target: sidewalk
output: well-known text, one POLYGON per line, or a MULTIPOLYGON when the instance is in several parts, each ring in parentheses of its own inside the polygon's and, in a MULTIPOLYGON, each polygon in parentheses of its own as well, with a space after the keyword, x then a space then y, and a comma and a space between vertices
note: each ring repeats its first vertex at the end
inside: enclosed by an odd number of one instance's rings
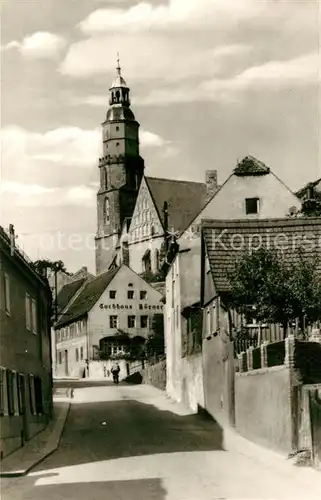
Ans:
POLYGON ((60 440, 68 414, 70 406, 70 402, 69 398, 60 399, 54 400, 54 415, 47 428, 25 443, 25 445, 3 459, 0 465, 0 477, 17 477, 26 475, 31 469, 57 449, 59 445, 60 440))

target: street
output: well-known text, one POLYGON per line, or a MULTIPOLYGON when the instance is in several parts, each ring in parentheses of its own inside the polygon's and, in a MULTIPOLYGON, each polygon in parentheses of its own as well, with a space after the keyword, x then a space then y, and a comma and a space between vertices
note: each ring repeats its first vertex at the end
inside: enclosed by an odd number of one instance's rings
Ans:
POLYGON ((181 405, 172 402, 161 392, 145 385, 133 386, 121 384, 117 387, 111 384, 98 384, 82 381, 78 382, 60 382, 59 386, 74 387, 74 396, 59 449, 40 464, 25 477, 10 479, 2 479, 2 500, 54 500, 58 499, 97 500, 153 500, 272 499, 318 498, 316 484, 307 484, 297 467, 287 474, 239 452, 224 450, 222 431, 218 424, 206 417, 192 414, 181 405))

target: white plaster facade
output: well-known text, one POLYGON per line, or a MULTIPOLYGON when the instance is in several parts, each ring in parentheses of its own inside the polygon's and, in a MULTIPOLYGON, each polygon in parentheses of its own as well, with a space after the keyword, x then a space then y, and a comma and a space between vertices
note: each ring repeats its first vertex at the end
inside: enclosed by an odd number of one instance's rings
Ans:
MULTIPOLYGON (((152 333, 153 319, 156 314, 163 314, 162 294, 150 285, 131 269, 123 265, 108 284, 93 306, 79 319, 67 325, 61 325, 56 331, 56 353, 57 357, 56 376, 72 376, 79 377, 83 376, 86 365, 86 361, 94 358, 97 351, 95 346, 99 346, 101 339, 123 333, 131 338, 140 337, 147 339, 148 335, 152 333)), ((119 354, 123 352, 123 348, 117 343, 112 349, 112 354, 119 354)), ((67 318, 68 307, 65 313, 67 318)))

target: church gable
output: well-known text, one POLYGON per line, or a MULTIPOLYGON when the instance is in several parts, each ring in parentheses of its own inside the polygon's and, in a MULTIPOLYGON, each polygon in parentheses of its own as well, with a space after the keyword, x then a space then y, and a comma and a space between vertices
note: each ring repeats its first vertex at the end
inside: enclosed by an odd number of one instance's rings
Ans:
POLYGON ((129 230, 129 242, 133 243, 149 237, 162 236, 164 232, 162 224, 145 179, 143 177, 140 187, 135 206, 129 230))

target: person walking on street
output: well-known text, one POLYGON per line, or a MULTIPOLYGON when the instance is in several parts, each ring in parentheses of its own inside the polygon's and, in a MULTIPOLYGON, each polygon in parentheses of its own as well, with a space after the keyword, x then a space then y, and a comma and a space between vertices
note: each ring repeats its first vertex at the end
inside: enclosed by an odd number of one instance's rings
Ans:
POLYGON ((119 376, 120 368, 117 362, 112 366, 111 370, 113 377, 113 379, 114 383, 118 385, 119 381, 119 376))

